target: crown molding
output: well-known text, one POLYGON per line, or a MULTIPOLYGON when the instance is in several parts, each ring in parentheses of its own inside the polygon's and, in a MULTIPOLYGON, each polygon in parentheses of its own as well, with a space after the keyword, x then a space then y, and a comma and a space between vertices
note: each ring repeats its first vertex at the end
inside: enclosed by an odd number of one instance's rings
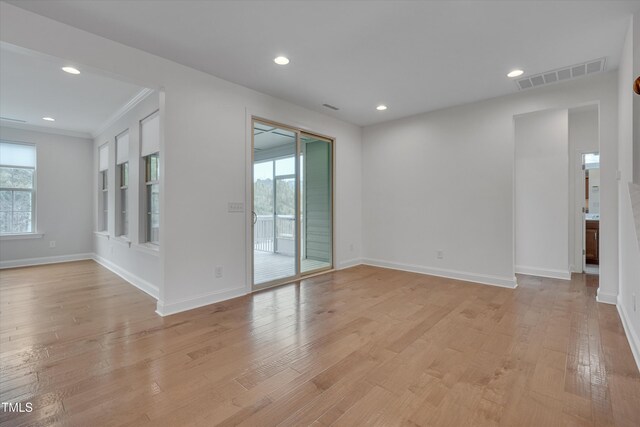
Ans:
POLYGON ((18 129, 50 134, 55 134, 60 135, 80 138, 87 139, 93 139, 93 134, 86 132, 75 131, 41 126, 25 123, 21 123, 9 120, 0 119, 0 126, 2 127, 18 129))
POLYGON ((103 133, 112 125, 134 108, 145 99, 154 92, 154 89, 144 88, 139 92, 130 100, 119 109, 99 127, 91 133, 91 137, 95 138, 103 133))

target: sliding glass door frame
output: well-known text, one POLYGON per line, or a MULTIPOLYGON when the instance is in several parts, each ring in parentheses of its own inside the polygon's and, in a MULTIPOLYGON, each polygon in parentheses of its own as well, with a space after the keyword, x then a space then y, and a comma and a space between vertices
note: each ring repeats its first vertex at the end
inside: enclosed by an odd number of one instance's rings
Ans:
MULTIPOLYGON (((295 274, 290 276, 258 284, 255 283, 255 261, 254 257, 255 239, 255 223, 251 220, 251 247, 249 251, 251 263, 251 287, 253 291, 260 290, 293 282, 314 275, 334 269, 335 241, 334 208, 335 179, 334 175, 335 147, 335 138, 276 122, 256 116, 251 116, 251 165, 250 169, 251 179, 251 218, 253 218, 255 211, 255 195, 254 176, 255 154, 255 124, 258 123, 283 129, 295 134, 296 138, 295 163, 295 226, 296 233, 295 240, 295 274), (301 185, 302 177, 300 176, 301 140, 302 134, 327 140, 330 145, 330 174, 330 198, 331 254, 329 266, 305 272, 301 271, 302 228, 301 221, 301 185)), ((274 165, 274 213, 276 209, 276 178, 274 165)), ((274 240, 278 237, 274 234, 274 240)), ((274 221, 274 232, 276 227, 274 221)))

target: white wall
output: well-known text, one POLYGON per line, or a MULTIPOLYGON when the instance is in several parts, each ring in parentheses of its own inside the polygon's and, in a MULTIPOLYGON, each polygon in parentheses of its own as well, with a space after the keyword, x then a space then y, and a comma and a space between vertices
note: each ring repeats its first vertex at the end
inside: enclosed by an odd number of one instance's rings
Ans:
POLYGON ((140 210, 143 193, 144 166, 140 156, 140 121, 159 109, 159 93, 155 91, 97 136, 93 142, 93 196, 92 200, 93 212, 93 230, 98 231, 98 198, 99 194, 98 167, 98 148, 105 143, 109 143, 108 198, 109 219, 107 233, 93 233, 93 244, 96 260, 119 274, 138 287, 158 299, 161 282, 160 252, 144 244, 143 233, 140 220, 141 216, 140 210), (116 148, 115 137, 128 129, 129 131, 129 182, 128 191, 129 235, 127 240, 118 237, 116 218, 118 214, 116 204, 119 197, 119 189, 117 185, 116 148))
POLYGON ((515 272, 540 276, 570 279, 569 262, 569 206, 568 109, 548 110, 517 116, 514 121, 515 136, 515 272))
POLYGON ((0 239, 0 267, 4 267, 89 258, 92 251, 91 233, 92 229, 91 213, 92 197, 92 171, 93 165, 92 142, 88 139, 0 126, 0 139, 12 141, 35 143, 37 155, 36 198, 36 209, 37 233, 44 233, 43 238, 14 240, 0 239), (50 241, 55 241, 55 247, 50 247, 50 241))
MULTIPOLYGON (((634 99, 640 98, 632 93, 632 82, 637 75, 632 71, 640 65, 640 54, 634 56, 634 35, 640 33, 640 14, 636 14, 629 27, 626 37, 619 69, 619 84, 618 88, 619 104, 619 165, 621 178, 618 183, 619 201, 620 205, 619 209, 620 279, 620 292, 616 302, 639 368, 640 368, 640 251, 638 238, 632 210, 632 201, 629 186, 633 178, 634 167, 639 167, 633 163, 633 151, 635 147, 639 147, 640 129, 634 129, 634 117, 640 115, 640 111, 635 111, 634 99), (634 295, 637 300, 635 307, 633 301, 634 295), (634 139, 636 144, 634 148, 634 139)), ((640 200, 636 200, 636 206, 640 207, 640 200)))
POLYGON ((165 96, 164 138, 161 142, 163 170, 161 182, 161 270, 158 310, 165 314, 247 293, 251 278, 247 266, 250 212, 240 214, 227 212, 227 202, 249 201, 249 184, 247 180, 250 134, 247 117, 252 114, 336 137, 335 248, 334 261, 339 268, 357 261, 361 255, 361 128, 225 81, 212 76, 20 9, 5 3, 0 3, 0 39, 9 43, 72 61, 80 65, 95 68, 144 87, 163 88, 165 96), (223 266, 223 278, 214 279, 214 266, 223 266))
POLYGON ((363 198, 364 256, 366 262, 477 280, 507 286, 514 281, 514 223, 513 219, 514 115, 555 108, 569 108, 581 105, 599 103, 601 113, 599 127, 601 146, 602 200, 601 227, 603 237, 600 292, 616 297, 618 280, 617 211, 617 74, 612 72, 516 94, 365 127, 363 133, 363 198), (438 259, 435 252, 444 249, 444 259, 438 259))
POLYGON ((582 209, 585 203, 584 184, 581 157, 583 153, 599 152, 598 106, 595 105, 587 108, 583 107, 569 110, 569 156, 570 174, 569 199, 575 201, 570 205, 569 228, 573 231, 570 236, 570 257, 571 271, 582 273, 583 256, 582 252, 584 227, 582 209))

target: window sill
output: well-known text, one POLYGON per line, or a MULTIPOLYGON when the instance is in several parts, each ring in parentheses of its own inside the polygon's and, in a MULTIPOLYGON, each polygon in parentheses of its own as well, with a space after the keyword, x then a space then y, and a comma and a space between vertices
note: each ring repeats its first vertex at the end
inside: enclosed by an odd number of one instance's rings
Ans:
POLYGON ((34 239, 38 239, 43 238, 44 234, 45 233, 21 233, 17 234, 4 234, 0 235, 0 240, 4 241, 5 240, 13 240, 34 239))
POLYGON ((159 256, 160 251, 160 247, 161 246, 147 243, 141 243, 143 244, 138 244, 132 245, 136 250, 156 256, 159 256))
POLYGON ((128 247, 131 247, 131 241, 127 238, 123 236, 118 236, 113 238, 114 241, 119 243, 128 247))
POLYGON ((104 238, 109 239, 110 237, 108 233, 109 232, 100 231, 96 231, 93 233, 97 236, 104 237, 104 238))

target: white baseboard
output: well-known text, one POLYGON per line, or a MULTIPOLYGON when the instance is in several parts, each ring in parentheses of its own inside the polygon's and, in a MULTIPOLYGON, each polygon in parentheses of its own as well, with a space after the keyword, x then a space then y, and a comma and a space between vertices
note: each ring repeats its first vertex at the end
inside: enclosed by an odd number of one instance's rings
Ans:
POLYGON ((638 335, 634 329, 626 310, 625 306, 618 299, 618 303, 616 305, 619 315, 622 321, 623 327, 638 369, 640 372, 640 339, 638 335))
POLYGON ((158 300, 156 313, 162 316, 166 316, 193 309, 220 302, 248 294, 244 286, 241 287, 222 290, 201 295, 196 297, 183 299, 173 302, 168 303, 161 300, 158 300))
POLYGON ((151 296, 157 300, 159 299, 159 291, 158 287, 120 267, 117 265, 96 254, 93 254, 93 259, 101 265, 119 276, 129 283, 151 296))
POLYGON ((496 286, 513 289, 517 288, 517 282, 515 277, 512 278, 472 273, 421 266, 371 259, 363 259, 361 263, 368 265, 399 270, 419 273, 436 276, 472 282, 488 285, 496 286))
POLYGON ((79 253, 81 254, 76 254, 34 258, 30 258, 15 260, 0 261, 0 269, 31 266, 59 263, 83 260, 93 259, 93 253, 79 253))
POLYGON ((571 280, 571 274, 570 270, 541 269, 540 268, 524 266, 516 265, 515 270, 516 273, 541 277, 558 279, 567 280, 571 280))
POLYGON ((596 297, 596 301, 600 303, 605 303, 615 305, 617 305, 617 301, 618 295, 616 294, 609 293, 603 292, 601 288, 598 288, 596 297))
POLYGON ((339 270, 348 268, 356 266, 362 264, 362 259, 358 258, 348 260, 338 263, 337 268, 339 270))

